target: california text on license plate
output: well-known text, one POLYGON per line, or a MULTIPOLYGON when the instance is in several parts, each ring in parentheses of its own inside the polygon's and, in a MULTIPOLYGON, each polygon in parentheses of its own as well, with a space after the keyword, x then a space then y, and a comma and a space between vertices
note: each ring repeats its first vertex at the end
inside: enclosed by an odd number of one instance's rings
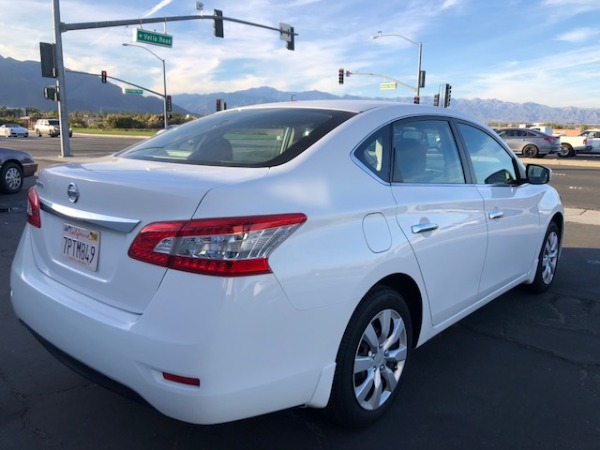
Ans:
POLYGON ((72 261, 92 271, 96 271, 99 257, 100 232, 83 228, 64 223, 63 233, 62 256, 67 259, 72 261))

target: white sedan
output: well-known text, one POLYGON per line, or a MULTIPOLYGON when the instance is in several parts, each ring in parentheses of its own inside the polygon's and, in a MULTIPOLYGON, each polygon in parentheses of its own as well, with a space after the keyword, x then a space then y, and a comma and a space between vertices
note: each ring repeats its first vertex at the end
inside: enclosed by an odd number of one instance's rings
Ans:
POLYGON ((25 128, 19 125, 11 123, 7 123, 0 126, 0 136, 9 137, 28 137, 28 130, 25 128))
POLYGON ((392 404, 413 350, 459 320, 517 285, 525 284, 538 293, 552 287, 564 232, 564 213, 558 193, 549 185, 550 169, 537 165, 524 166, 492 129, 471 117, 443 108, 370 101, 318 101, 282 103, 232 109, 211 115, 152 138, 109 157, 84 163, 57 165, 44 169, 28 195, 28 220, 11 269, 11 301, 17 316, 54 354, 101 383, 107 381, 143 399, 164 414, 190 423, 209 424, 231 421, 296 406, 326 408, 332 417, 349 426, 366 426, 381 416, 392 404))

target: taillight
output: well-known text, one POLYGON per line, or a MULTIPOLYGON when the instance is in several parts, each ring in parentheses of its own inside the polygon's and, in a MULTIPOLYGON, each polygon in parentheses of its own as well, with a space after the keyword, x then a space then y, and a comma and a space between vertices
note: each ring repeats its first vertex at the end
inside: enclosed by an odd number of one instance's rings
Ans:
POLYGON ((278 246, 307 219, 303 213, 208 219, 154 223, 143 228, 133 242, 128 253, 131 258, 181 271, 223 276, 233 276, 263 274, 272 272, 268 263, 269 254, 278 246))
POLYGON ((27 202, 26 219, 28 223, 37 228, 41 228, 40 202, 35 186, 32 186, 28 191, 27 202))
POLYGON ((546 141, 553 142, 557 140, 555 137, 548 137, 544 138, 546 141))

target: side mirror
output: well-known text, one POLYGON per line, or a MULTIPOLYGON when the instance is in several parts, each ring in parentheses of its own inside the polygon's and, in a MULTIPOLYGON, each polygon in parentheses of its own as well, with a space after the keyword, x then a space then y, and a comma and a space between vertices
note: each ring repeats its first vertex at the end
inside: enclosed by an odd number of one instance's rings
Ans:
POLYGON ((526 168, 527 181, 531 184, 537 185, 546 184, 550 181, 552 172, 549 168, 542 166, 534 164, 528 164, 526 168))

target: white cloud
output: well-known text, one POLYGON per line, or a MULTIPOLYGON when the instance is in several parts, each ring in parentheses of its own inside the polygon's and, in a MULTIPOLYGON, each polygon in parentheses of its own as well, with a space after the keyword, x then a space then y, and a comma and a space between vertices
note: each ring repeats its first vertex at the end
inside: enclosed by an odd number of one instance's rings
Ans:
POLYGON ((162 9, 167 6, 173 2, 173 0, 162 0, 145 14, 144 13, 143 17, 148 17, 162 9))
POLYGON ((559 41, 564 41, 574 43, 582 42, 587 41, 599 35, 600 33, 600 28, 583 27, 558 35, 555 39, 559 41))

